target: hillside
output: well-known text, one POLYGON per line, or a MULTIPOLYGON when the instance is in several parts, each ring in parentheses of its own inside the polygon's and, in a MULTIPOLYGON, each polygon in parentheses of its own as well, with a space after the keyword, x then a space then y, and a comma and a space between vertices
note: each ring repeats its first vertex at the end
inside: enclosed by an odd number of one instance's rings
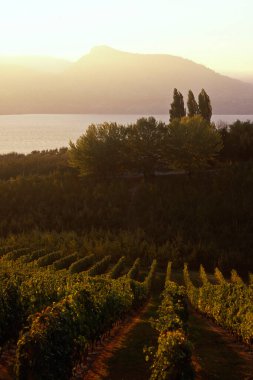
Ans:
MULTIPOLYGON (((29 65, 29 59, 23 60, 23 64, 16 64, 0 61, 0 114, 27 113, 116 113, 157 114, 168 113, 173 88, 177 86, 185 95, 190 87, 197 95, 201 88, 205 88, 212 100, 214 114, 253 114, 253 85, 221 75, 210 69, 186 59, 174 56, 154 54, 137 54, 122 52, 104 46, 94 48, 79 60, 71 64, 66 62, 53 63, 59 68, 56 70, 42 69, 38 62, 29 65)), ((49 67, 49 60, 44 60, 45 66, 49 67)))

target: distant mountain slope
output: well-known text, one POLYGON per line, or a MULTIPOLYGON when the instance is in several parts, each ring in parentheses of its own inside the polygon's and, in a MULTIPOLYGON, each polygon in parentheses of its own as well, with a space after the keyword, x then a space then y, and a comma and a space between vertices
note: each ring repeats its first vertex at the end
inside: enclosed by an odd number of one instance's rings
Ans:
POLYGON ((136 54, 121 52, 104 46, 95 48, 88 54, 75 63, 67 64, 63 72, 53 73, 40 72, 28 68, 11 65, 1 65, 0 59, 0 113, 126 113, 151 114, 168 113, 174 86, 186 95, 191 88, 197 97, 201 88, 205 88, 212 100, 213 112, 217 114, 253 114, 253 85, 221 75, 203 66, 186 59, 169 55, 147 54, 136 54))

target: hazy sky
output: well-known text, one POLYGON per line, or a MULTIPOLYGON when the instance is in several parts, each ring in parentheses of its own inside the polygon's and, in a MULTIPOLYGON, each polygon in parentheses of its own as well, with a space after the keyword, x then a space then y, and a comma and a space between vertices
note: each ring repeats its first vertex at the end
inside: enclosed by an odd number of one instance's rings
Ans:
POLYGON ((89 51, 91 47, 98 45, 106 45, 123 50, 137 52, 165 53, 182 56, 204 64, 218 71, 230 73, 240 72, 253 73, 253 0, 137 0, 0 0, 0 55, 48 55, 64 57, 73 60, 78 58, 89 51))

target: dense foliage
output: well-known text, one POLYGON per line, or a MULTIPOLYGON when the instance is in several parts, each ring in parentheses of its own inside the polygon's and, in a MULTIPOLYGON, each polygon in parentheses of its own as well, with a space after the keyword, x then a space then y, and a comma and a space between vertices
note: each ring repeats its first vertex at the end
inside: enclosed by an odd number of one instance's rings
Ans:
POLYGON ((68 285, 73 281, 64 275, 56 276, 52 271, 39 269, 36 264, 26 265, 16 261, 14 266, 13 261, 7 258, 1 260, 0 281, 0 345, 4 343, 9 339, 17 337, 20 330, 29 315, 58 300, 68 292, 68 285))
POLYGON ((220 158, 227 161, 237 162, 244 161, 253 161, 253 151, 252 147, 253 143, 253 124, 250 120, 243 122, 238 120, 230 125, 221 125, 220 130, 220 134, 222 138, 223 144, 223 148, 220 153, 220 158))
POLYGON ((143 174, 145 178, 152 176, 158 170, 170 170, 176 167, 188 170, 193 170, 192 162, 195 163, 194 167, 201 167, 209 165, 214 157, 217 156, 222 147, 220 134, 216 129, 214 125, 200 115, 196 115, 192 117, 174 117, 169 125, 157 121, 152 117, 139 119, 135 124, 124 126, 118 125, 114 123, 109 124, 105 123, 97 126, 93 125, 88 128, 85 134, 80 137, 75 144, 71 141, 69 153, 71 165, 79 170, 82 176, 90 175, 101 178, 105 177, 110 178, 129 173, 134 173, 143 174))
POLYGON ((203 118, 198 116, 191 117, 173 120, 169 126, 168 136, 166 138, 166 146, 163 147, 165 151, 164 158, 167 159, 168 166, 171 168, 184 169, 188 172, 201 168, 209 167, 214 161, 222 147, 221 137, 213 125, 203 118))
POLYGON ((14 178, 18 176, 45 175, 55 172, 63 173, 69 171, 68 163, 68 159, 67 148, 63 148, 58 150, 59 149, 40 151, 34 151, 29 154, 19 154, 14 152, 8 154, 0 155, 0 178, 5 180, 10 178, 14 178))
MULTIPOLYGON (((43 231, 76 231, 77 235, 90 237, 95 243, 95 250, 99 250, 101 245, 110 253, 117 255, 121 254, 133 258, 145 258, 155 257, 162 260, 164 264, 169 258, 176 266, 182 266, 185 260, 196 269, 202 261, 210 271, 217 266, 226 271, 232 270, 232 266, 245 273, 252 270, 252 254, 249 248, 253 246, 253 213, 252 204, 253 182, 253 166, 246 163, 225 168, 215 172, 199 173, 190 178, 182 175, 167 176, 148 182, 124 180, 101 182, 82 180, 72 176, 37 178, 21 178, 14 181, 0 182, 0 208, 1 212, 0 229, 1 236, 16 233, 30 232, 35 229, 43 231)), ((88 244, 88 252, 92 253, 92 247, 88 244)), ((76 247, 70 247, 73 253, 76 247)), ((8 244, 14 244, 10 239, 8 244)), ((26 246, 25 239, 22 247, 26 246)))

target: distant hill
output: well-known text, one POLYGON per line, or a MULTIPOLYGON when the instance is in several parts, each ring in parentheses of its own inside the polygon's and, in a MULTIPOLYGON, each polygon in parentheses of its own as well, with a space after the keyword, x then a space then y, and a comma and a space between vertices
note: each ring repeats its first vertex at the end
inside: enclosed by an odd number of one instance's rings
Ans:
POLYGON ((210 69, 186 59, 170 55, 156 54, 135 54, 118 51, 108 47, 103 46, 94 48, 86 55, 76 62, 61 61, 42 58, 34 61, 28 59, 23 59, 23 63, 3 62, 0 57, 0 114, 31 113, 116 113, 159 114, 168 113, 174 87, 178 88, 186 96, 188 89, 192 89, 196 96, 203 87, 210 96, 215 114, 253 114, 253 84, 244 82, 221 75, 210 69))

